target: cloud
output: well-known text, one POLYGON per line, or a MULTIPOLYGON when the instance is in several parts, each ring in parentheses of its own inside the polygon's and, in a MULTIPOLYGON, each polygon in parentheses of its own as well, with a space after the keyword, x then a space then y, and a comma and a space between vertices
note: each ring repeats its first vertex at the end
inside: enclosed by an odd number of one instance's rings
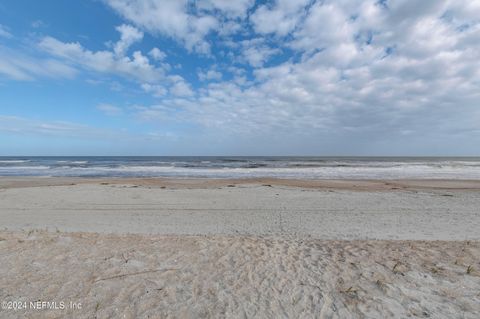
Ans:
MULTIPOLYGON (((197 93, 194 99, 165 99, 154 107, 144 107, 142 119, 156 120, 156 113, 163 120, 170 114, 156 110, 174 109, 179 111, 169 115, 173 121, 194 123, 211 132, 222 132, 223 136, 255 137, 276 135, 301 140, 311 146, 327 145, 336 150, 334 145, 322 140, 322 136, 329 136, 334 140, 350 145, 357 151, 375 149, 374 144, 383 149, 390 149, 383 141, 388 138, 402 153, 411 150, 422 152, 421 145, 433 144, 424 148, 433 152, 435 148, 445 149, 445 145, 458 150, 457 143, 469 137, 469 142, 463 142, 464 150, 480 141, 478 125, 480 121, 480 98, 479 23, 470 12, 461 12, 455 2, 444 1, 439 4, 424 4, 412 13, 412 1, 398 6, 383 7, 376 1, 365 2, 359 7, 348 2, 323 1, 312 4, 308 9, 305 18, 291 30, 291 39, 282 43, 301 56, 299 60, 290 59, 269 67, 262 67, 269 55, 265 40, 255 38, 237 46, 246 60, 256 68, 253 72, 254 82, 245 87, 233 80, 211 83, 197 93), (406 140, 413 136, 417 139, 415 146, 406 140), (264 44, 268 52, 258 52, 264 44), (457 27, 468 24, 468 28, 457 27), (446 20, 446 12, 451 16, 446 20)), ((206 73, 200 74, 204 80, 206 73)))
POLYGON ((117 56, 124 56, 128 48, 134 43, 139 41, 143 39, 143 33, 134 27, 124 24, 117 27, 116 28, 117 31, 120 32, 121 36, 120 40, 116 43, 114 47, 114 51, 117 56))
POLYGON ((75 69, 55 59, 43 58, 39 58, 26 55, 19 51, 0 46, 0 73, 14 80, 27 81, 33 80, 38 77, 63 78, 72 78, 78 73, 75 69))
POLYGON ((170 88, 170 93, 174 95, 174 96, 185 97, 189 97, 194 95, 194 91, 193 91, 188 83, 184 81, 182 77, 176 76, 169 77, 173 83, 173 84, 170 88))
POLYGON ((197 74, 200 81, 207 81, 214 80, 218 81, 222 79, 222 73, 214 69, 210 69, 210 70, 203 71, 199 71, 197 74))
POLYGON ((322 50, 326 48, 337 48, 345 44, 353 42, 356 31, 350 18, 350 15, 355 13, 346 12, 339 6, 332 3, 315 3, 311 8, 308 15, 295 33, 292 43, 293 48, 307 51, 322 50))
POLYGON ((6 31, 9 30, 4 26, 0 24, 0 37, 8 38, 12 38, 13 36, 10 32, 6 31))
POLYGON ((277 49, 275 49, 264 46, 260 47, 250 47, 246 49, 243 51, 243 55, 246 60, 251 66, 255 67, 259 67, 263 65, 268 59, 276 53, 281 52, 277 49))
POLYGON ((122 56, 117 56, 114 52, 108 51, 91 51, 85 48, 77 42, 65 43, 54 38, 50 37, 44 37, 39 43, 39 47, 43 50, 53 55, 64 59, 84 68, 103 73, 109 73, 119 75, 125 77, 131 77, 141 81, 158 81, 164 77, 164 71, 150 64, 148 58, 139 51, 135 51, 132 57, 122 56))
POLYGON ((104 0, 107 4, 122 16, 136 25, 147 30, 151 33, 164 35, 180 41, 185 44, 186 48, 190 50, 195 49, 199 52, 208 53, 210 49, 209 44, 203 40, 207 34, 218 26, 218 21, 213 16, 198 14, 191 14, 187 12, 188 6, 188 1, 184 0, 159 2, 154 0, 140 0, 136 1, 122 0, 104 0))
POLYGON ((271 57, 281 52, 280 48, 272 48, 265 44, 264 40, 260 38, 255 39, 242 41, 242 53, 243 59, 253 67, 260 67, 264 65, 271 57))
POLYGON ((290 1, 292 0, 276 0, 272 6, 268 4, 262 5, 251 15, 250 19, 256 32, 263 34, 274 33, 280 36, 284 36, 293 31, 300 20, 302 16, 304 16, 306 12, 306 6, 312 1, 308 0, 290 1))
POLYGON ((145 83, 141 85, 141 86, 144 91, 151 94, 155 97, 161 97, 167 94, 167 90, 164 86, 160 85, 156 85, 147 83, 145 83))
POLYGON ((106 104, 102 103, 102 104, 97 105, 97 109, 109 116, 118 116, 123 114, 123 109, 117 106, 112 105, 110 104, 106 104))
MULTIPOLYGON (((415 137, 418 150, 430 140, 435 148, 444 141, 454 148, 459 140, 468 140, 470 144, 479 143, 480 103, 480 7, 475 1, 422 1, 404 0, 380 2, 376 0, 306 1, 277 1, 253 5, 253 1, 200 1, 104 0, 107 4, 134 26, 119 27, 120 40, 108 50, 92 51, 75 42, 64 42, 51 37, 44 37, 38 46, 52 56, 52 61, 100 73, 116 75, 136 80, 144 92, 152 96, 152 105, 137 106, 133 111, 139 119, 150 123, 191 125, 209 136, 262 140, 269 147, 268 138, 292 141, 284 146, 305 144, 311 149, 320 149, 324 146, 334 150, 343 143, 353 150, 388 149, 385 140, 392 141, 392 148, 408 150, 408 139, 415 137), (172 38, 186 48, 185 52, 169 50, 169 62, 183 54, 200 68, 192 67, 200 81, 187 82, 194 74, 189 64, 174 71, 182 75, 169 74, 170 69, 162 63, 166 53, 155 47, 146 53, 137 50, 127 53, 133 44, 142 39, 144 31, 158 38, 172 38)), ((27 79, 38 74, 16 62, 0 63, 0 71, 12 77, 27 79)))
POLYGON ((188 0, 168 1, 144 0, 104 0, 104 2, 120 15, 137 26, 154 34, 172 38, 185 46, 190 51, 208 55, 211 49, 210 44, 206 39, 209 34, 214 33, 222 35, 230 35, 239 32, 242 28, 240 22, 247 18, 248 12, 255 4, 255 0, 206 0, 192 1, 188 0))
MULTIPOLYGON (((189 83, 187 83, 181 75, 168 75, 167 73, 170 69, 169 64, 163 63, 158 66, 152 64, 147 56, 140 51, 134 51, 131 56, 126 56, 126 51, 131 44, 143 38, 143 33, 129 26, 123 25, 116 29, 121 33, 121 38, 113 47, 113 51, 104 50, 96 51, 92 51, 85 48, 78 42, 64 42, 48 36, 41 39, 37 46, 42 50, 54 56, 81 68, 95 72, 120 76, 126 79, 135 79, 144 91, 158 97, 165 95, 168 91, 172 94, 178 96, 193 96, 194 93, 189 83)), ((157 48, 153 48, 148 54, 154 58, 162 59, 164 54, 157 48)))
POLYGON ((149 54, 154 60, 161 61, 165 59, 166 58, 166 54, 162 51, 159 49, 155 47, 149 53, 149 54))
POLYGON ((34 119, 16 116, 0 115, 0 131, 11 133, 24 135, 27 134, 43 135, 69 137, 93 137, 104 136, 102 137, 112 136, 112 134, 104 130, 91 127, 87 125, 62 121, 42 121, 34 119))
POLYGON ((211 11, 216 9, 220 11, 224 14, 229 18, 245 18, 247 14, 248 9, 254 5, 255 1, 253 0, 239 0, 235 1, 227 0, 199 0, 197 3, 197 7, 202 10, 211 11))
POLYGON ((41 20, 35 20, 31 22, 31 26, 36 29, 41 28, 46 26, 46 23, 41 20))

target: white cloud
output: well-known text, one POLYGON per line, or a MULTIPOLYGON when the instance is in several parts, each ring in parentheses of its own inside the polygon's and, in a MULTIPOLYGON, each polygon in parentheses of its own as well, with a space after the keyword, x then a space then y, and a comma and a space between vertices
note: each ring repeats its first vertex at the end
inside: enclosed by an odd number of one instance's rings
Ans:
POLYGON ((147 83, 145 83, 141 85, 141 86, 144 91, 151 94, 155 97, 161 97, 167 94, 167 90, 164 86, 160 85, 156 85, 147 83))
MULTIPOLYGON (((85 69, 101 73, 110 74, 121 76, 127 79, 135 79, 140 85, 145 92, 150 93, 157 98, 165 95, 167 91, 176 96, 193 96, 194 92, 191 87, 181 75, 167 75, 165 72, 171 68, 168 64, 162 63, 159 67, 151 64, 147 56, 143 55, 141 51, 134 51, 131 57, 124 55, 126 49, 134 42, 142 38, 143 34, 137 32, 130 27, 124 25, 117 30, 121 33, 121 39, 114 47, 114 52, 106 50, 96 51, 90 51, 77 42, 66 43, 51 37, 44 37, 38 44, 39 48, 55 56, 85 69)), ((161 58, 163 53, 158 48, 153 48, 148 55, 161 58)))
MULTIPOLYGON (((480 91, 480 6, 474 1, 443 0, 418 2, 411 0, 389 1, 384 5, 376 0, 277 1, 259 5, 252 14, 252 1, 202 1, 104 0, 114 9, 138 28, 153 35, 170 37, 183 44, 192 54, 210 51, 209 36, 214 33, 216 51, 209 56, 212 66, 204 65, 197 72, 201 87, 197 88, 186 81, 192 74, 188 66, 178 72, 185 72, 185 77, 168 74, 166 66, 151 64, 149 58, 160 62, 166 55, 155 47, 147 54, 136 50, 130 55, 126 54, 130 45, 140 40, 140 31, 132 37, 122 37, 113 50, 92 51, 75 42, 66 43, 50 37, 43 38, 39 46, 62 61, 93 71, 136 79, 143 91, 157 98, 155 105, 134 108, 140 119, 192 123, 223 136, 278 136, 310 139, 313 146, 316 140, 332 136, 338 141, 345 140, 355 147, 367 147, 377 139, 387 138, 408 147, 402 139, 413 136, 439 136, 448 140, 450 136, 469 136, 480 143, 478 134, 480 91), (236 32, 242 40, 231 37, 236 32)), ((35 76, 25 68, 1 61, 0 71, 13 77, 26 79, 35 76)))
POLYGON ((41 121, 33 119, 15 116, 0 115, 0 131, 21 134, 36 134, 57 136, 80 137, 96 137, 101 136, 106 137, 112 134, 106 134, 107 132, 103 130, 93 128, 87 125, 80 124, 63 121, 41 121))
POLYGON ((335 47, 354 41, 355 32, 358 31, 353 28, 350 14, 354 13, 345 12, 338 6, 332 3, 320 3, 313 4, 308 15, 294 35, 293 46, 296 49, 309 51, 335 47))
POLYGON ((15 80, 33 80, 37 77, 66 78, 73 78, 77 73, 75 69, 59 61, 52 59, 42 59, 26 55, 16 50, 12 50, 5 47, 0 46, 0 74, 6 75, 8 77, 15 80))
POLYGON ((144 33, 135 28, 129 25, 124 24, 117 27, 116 28, 117 31, 120 32, 121 36, 120 40, 116 43, 114 47, 114 51, 117 56, 124 56, 128 48, 134 43, 142 40, 144 33))
POLYGON ((132 58, 125 56, 117 57, 112 51, 91 51, 84 48, 77 42, 65 43, 54 38, 50 37, 45 37, 40 41, 39 46, 41 49, 53 55, 64 59, 82 67, 98 72, 115 74, 129 78, 134 78, 143 82, 153 82, 158 81, 164 78, 164 71, 150 64, 148 58, 139 51, 134 51, 132 58))
MULTIPOLYGON (((363 2, 360 7, 348 1, 326 1, 313 4, 304 20, 297 24, 287 45, 301 55, 300 61, 289 60, 273 67, 260 67, 270 55, 258 51, 266 41, 255 39, 239 44, 232 43, 231 47, 240 49, 244 58, 257 68, 254 72, 254 83, 246 87, 234 80, 210 83, 192 99, 165 99, 154 107, 141 109, 142 119, 156 120, 156 113, 163 121, 170 116, 170 120, 195 123, 213 132, 222 132, 223 136, 292 136, 314 146, 322 136, 331 136, 333 140, 345 142, 359 151, 387 138, 404 151, 411 145, 404 139, 414 133, 420 142, 418 148, 433 136, 454 148, 461 137, 470 136, 470 141, 480 142, 478 126, 480 119, 480 62, 478 58, 480 21, 471 19, 476 16, 457 10, 457 3, 444 1, 440 4, 422 4, 418 12, 412 13, 410 4, 396 7, 384 8, 375 1, 363 2), (175 109, 180 111, 173 114, 157 111, 175 109), (453 16, 446 20, 444 12, 449 12, 453 16), (457 27, 468 24, 466 28, 457 27), (399 25, 390 20, 395 19, 399 25)), ((206 73, 200 75, 205 79, 206 73)))
POLYGON ((245 40, 241 42, 243 59, 253 67, 261 67, 266 62, 273 56, 281 52, 280 48, 272 48, 265 44, 264 40, 260 38, 249 40, 245 40))
POLYGON ((209 55, 211 50, 209 42, 205 39, 209 34, 214 32, 223 36, 236 33, 242 30, 241 22, 247 18, 248 12, 254 5, 255 0, 205 0, 193 1, 189 0, 167 1, 145 0, 105 0, 103 1, 123 17, 137 26, 152 33, 169 37, 183 44, 188 50, 209 55))
POLYGON ((254 67, 259 67, 269 60, 269 58, 277 53, 281 52, 280 51, 279 49, 270 48, 266 46, 262 46, 260 47, 250 47, 244 50, 243 53, 244 58, 248 61, 248 63, 254 67))
POLYGON ((236 20, 225 20, 227 21, 222 21, 221 26, 218 28, 217 33, 218 31, 218 36, 223 37, 227 37, 233 35, 237 33, 241 33, 244 29, 245 25, 240 22, 236 20))
POLYGON ((214 69, 209 69, 211 70, 203 71, 199 71, 197 74, 200 81, 207 81, 214 80, 218 81, 222 79, 222 73, 214 69))
POLYGON ((253 6, 255 0, 238 0, 234 1, 228 0, 198 0, 197 3, 198 8, 201 9, 210 11, 214 9, 218 9, 228 17, 231 18, 238 18, 238 17, 242 18, 246 16, 247 10, 253 6))
POLYGON ((310 0, 301 0, 297 1, 285 0, 276 0, 274 4, 270 5, 262 5, 254 12, 250 18, 253 24, 253 26, 256 32, 264 34, 273 33, 284 36, 293 31, 300 20, 306 13, 306 7, 310 0))
POLYGON ((97 109, 109 116, 118 116, 123 114, 123 109, 117 106, 116 106, 109 104, 104 103, 97 105, 97 109))
POLYGON ((36 29, 41 28, 46 26, 46 24, 41 20, 34 20, 36 21, 32 21, 31 26, 36 29))
POLYGON ((161 2, 153 0, 140 0, 136 1, 122 0, 105 0, 105 2, 122 16, 136 25, 149 31, 155 34, 159 34, 171 37, 184 43, 188 50, 196 49, 200 53, 208 53, 210 49, 208 43, 204 41, 204 37, 219 25, 215 17, 208 15, 195 15, 187 13, 188 5, 188 0, 168 1, 161 2))
POLYGON ((166 54, 162 51, 159 49, 155 47, 149 53, 149 54, 154 60, 161 61, 165 59, 166 58, 166 54))
POLYGON ((173 84, 170 88, 170 93, 174 95, 174 96, 183 97, 189 97, 194 95, 194 91, 193 91, 188 83, 182 78, 178 76, 173 76, 169 78, 172 80, 173 84))
POLYGON ((13 36, 8 30, 6 27, 0 24, 0 37, 8 38, 12 38, 13 36))

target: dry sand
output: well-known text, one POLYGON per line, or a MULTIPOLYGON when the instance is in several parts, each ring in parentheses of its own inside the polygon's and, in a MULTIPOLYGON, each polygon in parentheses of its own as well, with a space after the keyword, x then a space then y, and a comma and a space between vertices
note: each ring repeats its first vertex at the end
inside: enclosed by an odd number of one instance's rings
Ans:
POLYGON ((0 310, 0 318, 361 318, 406 318, 410 317, 439 318, 480 318, 480 189, 477 181, 313 181, 263 180, 161 180, 157 179, 105 180, 30 178, 0 178, 0 227, 6 230, 0 231, 0 302, 27 302, 27 310, 0 310), (66 302, 66 310, 33 310, 29 302, 66 302), (69 302, 81 303, 82 309, 68 309, 69 302))
POLYGON ((51 229, 55 230, 112 233, 183 234, 196 235, 240 234, 245 235, 274 235, 293 234, 302 236, 309 235, 322 239, 394 239, 417 240, 480 240, 480 189, 470 188, 468 183, 454 182, 447 186, 445 181, 419 187, 419 181, 399 187, 399 182, 387 182, 396 185, 394 190, 385 187, 386 182, 360 181, 310 181, 310 187, 304 187, 304 182, 284 180, 271 182, 218 180, 98 180, 88 181, 72 179, 34 179, 32 183, 36 187, 27 187, 26 180, 16 181, 0 179, 0 227, 10 230, 51 229), (360 191, 351 190, 356 185, 363 185, 360 191), (341 184, 340 189, 331 188, 334 183, 341 184), (323 188, 322 183, 328 183, 328 188, 323 188))
POLYGON ((0 299, 10 301, 48 301, 81 303, 83 309, 0 311, 1 318, 256 318, 477 318, 480 313, 480 242, 399 241, 325 241, 314 238, 241 236, 173 236, 112 235, 72 233, 48 233, 44 232, 16 233, 2 232, 0 246, 0 299))

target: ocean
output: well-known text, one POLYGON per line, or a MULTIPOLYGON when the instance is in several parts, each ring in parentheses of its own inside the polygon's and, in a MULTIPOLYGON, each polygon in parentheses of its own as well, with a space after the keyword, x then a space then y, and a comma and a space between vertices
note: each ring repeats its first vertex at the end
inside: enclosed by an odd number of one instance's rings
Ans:
POLYGON ((110 157, 0 157, 0 176, 41 176, 64 177, 165 177, 188 178, 242 178, 265 177, 305 179, 467 179, 480 179, 480 157, 452 158, 428 157, 110 157))

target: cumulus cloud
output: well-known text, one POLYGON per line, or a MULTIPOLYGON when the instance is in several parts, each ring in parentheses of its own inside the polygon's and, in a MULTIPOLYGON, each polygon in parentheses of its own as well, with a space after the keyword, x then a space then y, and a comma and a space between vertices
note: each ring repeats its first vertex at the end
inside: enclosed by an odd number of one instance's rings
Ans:
POLYGON ((159 49, 155 47, 149 53, 149 54, 154 60, 161 61, 166 58, 166 54, 162 51, 159 49))
MULTIPOLYGON (((386 139, 408 149, 406 139, 417 136, 419 147, 428 141, 455 141, 468 137, 470 141, 480 143, 479 129, 480 117, 480 6, 477 1, 457 0, 422 1, 404 0, 386 1, 368 0, 360 2, 354 0, 292 1, 281 0, 255 4, 251 1, 201 0, 197 1, 105 0, 107 4, 136 27, 123 25, 120 40, 113 46, 113 50, 92 51, 75 42, 63 42, 51 37, 43 38, 39 46, 55 58, 86 69, 136 79, 143 91, 155 97, 154 105, 137 107, 133 110, 141 120, 189 123, 224 136, 281 136, 285 139, 300 140, 311 146, 330 145, 326 137, 368 150, 371 145, 389 147, 381 141, 386 139), (169 74, 165 67, 153 65, 149 59, 162 61, 166 55, 156 47, 147 54, 137 51, 126 54, 132 44, 142 39, 144 31, 155 37, 169 37, 184 46, 193 59, 204 53, 209 54, 206 64, 195 70, 200 83, 186 81, 192 77, 190 68, 183 69, 185 77, 169 74), (213 41, 216 50, 211 50, 213 41)), ((12 64, 0 64, 0 71, 16 78, 29 77, 26 68, 8 69, 12 64)))
POLYGON ((204 71, 199 71, 197 74, 200 81, 208 81, 215 80, 217 81, 222 79, 222 73, 212 68, 213 69, 211 69, 204 71))
POLYGON ((191 87, 184 79, 179 76, 171 76, 170 79, 173 83, 173 84, 170 88, 170 93, 174 95, 174 96, 183 97, 189 97, 194 95, 194 92, 191 87))
MULTIPOLYGON (((289 60, 270 67, 261 67, 273 53, 259 49, 266 42, 252 38, 243 44, 232 44, 252 66, 256 67, 253 85, 244 87, 233 80, 210 84, 198 93, 196 99, 178 99, 164 100, 161 107, 182 110, 175 114, 176 120, 195 122, 204 127, 245 136, 253 134, 293 134, 315 143, 319 136, 330 134, 338 140, 356 141, 361 145, 386 138, 408 150, 405 137, 420 134, 424 140, 436 135, 439 140, 450 141, 467 136, 480 143, 478 124, 480 120, 478 105, 480 98, 479 23, 478 16, 458 9, 463 6, 454 1, 442 1, 423 3, 417 7, 417 3, 410 1, 385 2, 367 1, 359 5, 351 1, 323 1, 297 7, 293 12, 304 14, 304 19, 278 31, 252 23, 259 33, 291 34, 291 38, 272 48, 287 47, 301 56, 299 61, 289 60)), ((278 4, 271 6, 260 6, 252 17, 253 21, 265 10, 280 10, 278 4)), ((471 7, 479 13, 479 8, 471 7)), ((155 111, 151 115, 155 119, 155 111)))
POLYGON ((273 48, 267 45, 263 39, 259 38, 249 40, 245 40, 241 42, 241 47, 243 59, 253 67, 261 67, 266 62, 273 56, 281 52, 280 48, 273 48))
MULTIPOLYGON (((39 48, 48 53, 81 68, 92 71, 109 75, 115 75, 120 76, 126 79, 135 79, 144 91, 151 94, 156 97, 164 96, 168 92, 175 96, 187 97, 195 95, 191 85, 185 81, 183 77, 179 75, 168 75, 167 72, 170 68, 168 64, 163 63, 159 66, 155 66, 150 62, 149 58, 140 51, 135 51, 129 56, 126 54, 129 47, 134 43, 141 40, 144 34, 133 27, 126 25, 122 25, 116 29, 120 32, 120 39, 113 47, 113 51, 106 50, 92 51, 85 48, 78 42, 64 42, 49 36, 42 38, 38 44, 39 48)), ((147 54, 157 60, 163 59, 165 54, 157 48, 154 48, 147 54)), ((103 110, 109 112, 111 107, 108 111, 105 106, 103 110)), ((17 77, 23 76, 18 74, 17 77)))
POLYGON ((277 53, 281 52, 280 51, 279 49, 271 48, 267 46, 262 46, 256 47, 252 46, 247 48, 243 51, 243 55, 246 60, 251 66, 255 67, 259 67, 269 60, 269 58, 277 53))
POLYGON ((344 12, 341 7, 332 3, 315 3, 311 8, 308 15, 303 22, 299 29, 294 35, 293 47, 297 49, 306 50, 320 50, 328 48, 336 48, 343 44, 353 41, 356 31, 351 22, 350 16, 353 12, 344 12))
POLYGON ((148 58, 139 51, 135 51, 132 57, 122 56, 118 57, 114 52, 108 51, 91 51, 84 48, 79 42, 68 42, 66 43, 51 37, 45 37, 39 43, 39 47, 43 50, 53 55, 67 60, 79 66, 99 72, 106 73, 110 73, 128 77, 132 77, 142 81, 157 81, 163 78, 164 74, 163 70, 156 67, 149 63, 148 58))
POLYGON ((216 9, 224 13, 227 17, 234 18, 242 18, 246 17, 248 9, 254 5, 255 1, 253 0, 239 0, 235 1, 227 0, 200 0, 196 2, 199 9, 204 10, 210 11, 216 9))
POLYGON ((254 12, 250 18, 256 32, 264 34, 273 33, 282 36, 286 35, 294 29, 306 12, 306 7, 310 0, 300 0, 296 1, 286 0, 277 0, 272 4, 266 4, 262 5, 254 12))
POLYGON ((117 27, 116 28, 117 31, 120 32, 121 36, 120 40, 116 43, 114 47, 114 51, 117 56, 124 56, 128 48, 134 43, 139 41, 143 39, 143 33, 134 27, 124 24, 117 27))
POLYGON ((122 16, 136 25, 149 31, 155 34, 160 34, 177 39, 183 43, 190 50, 195 49, 200 52, 205 53, 209 52, 210 46, 203 39, 209 32, 217 27, 218 23, 217 19, 213 16, 200 14, 190 14, 188 11, 188 0, 170 1, 140 0, 136 1, 120 0, 106 0, 106 3, 122 16))
POLYGON ((104 0, 104 2, 120 15, 137 26, 146 30, 152 33, 169 37, 181 43, 190 51, 196 51, 197 53, 210 54, 211 47, 209 42, 205 39, 209 34, 214 33, 225 35, 229 35, 241 31, 241 26, 240 22, 246 19, 248 15, 248 10, 254 6, 255 0, 238 0, 234 1, 226 0, 201 0, 197 1, 185 0, 172 1, 138 0, 133 1, 127 0, 104 0))
POLYGON ((167 89, 162 85, 158 85, 146 83, 145 83, 141 85, 141 86, 144 91, 151 94, 155 97, 161 97, 167 94, 167 89))

